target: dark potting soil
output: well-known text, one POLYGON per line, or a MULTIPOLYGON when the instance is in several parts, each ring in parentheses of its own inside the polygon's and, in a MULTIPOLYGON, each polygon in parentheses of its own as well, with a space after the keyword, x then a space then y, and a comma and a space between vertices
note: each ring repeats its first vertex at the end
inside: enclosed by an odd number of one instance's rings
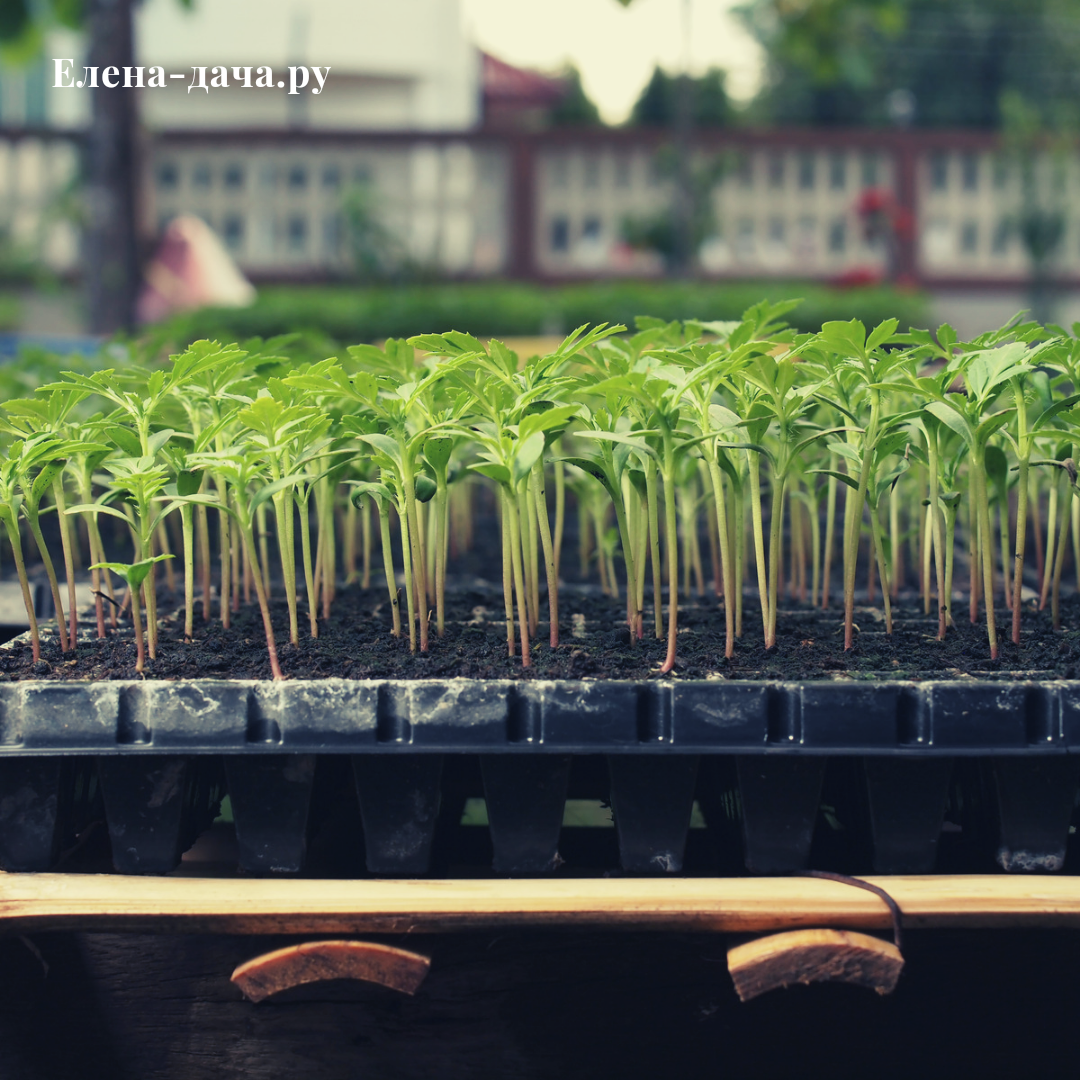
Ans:
MULTIPOLYGON (((1022 642, 1015 647, 1010 640, 1011 613, 999 611, 1000 660, 990 661, 984 620, 972 626, 966 608, 955 610, 957 624, 942 643, 936 640, 937 622, 910 601, 894 605, 894 632, 886 636, 882 609, 864 606, 856 609, 856 645, 849 653, 843 650, 843 615, 839 603, 824 612, 793 604, 779 613, 776 648, 764 649, 759 614, 747 597, 743 635, 731 660, 724 659, 724 614, 719 602, 701 599, 680 605, 678 663, 671 676, 660 676, 667 640, 654 638, 651 607, 646 609, 644 640, 631 642, 624 620, 625 604, 587 588, 566 586, 560 594, 560 647, 550 649, 545 619, 532 646, 532 667, 522 668, 520 654, 508 658, 501 589, 480 584, 448 593, 445 636, 436 636, 433 617, 429 652, 410 654, 407 636, 392 638, 390 610, 385 591, 346 587, 337 593, 330 621, 321 621, 317 641, 306 635, 306 611, 301 600, 301 639, 295 646, 288 642, 288 617, 284 599, 274 600, 273 613, 282 670, 288 678, 410 679, 463 677, 478 679, 643 679, 647 678, 771 680, 1018 678, 1080 678, 1080 595, 1062 599, 1062 631, 1053 631, 1049 611, 1039 612, 1033 602, 1025 605, 1022 642)), ((234 614, 231 629, 197 618, 194 642, 184 642, 182 613, 162 620, 156 660, 148 661, 144 677, 158 679, 228 678, 268 679, 270 671, 260 613, 254 605, 234 614)), ((62 654, 53 631, 43 626, 42 659, 34 665, 26 634, 0 648, 0 680, 88 680, 137 678, 135 644, 129 622, 103 640, 94 639, 92 621, 85 620, 75 653, 62 654)))

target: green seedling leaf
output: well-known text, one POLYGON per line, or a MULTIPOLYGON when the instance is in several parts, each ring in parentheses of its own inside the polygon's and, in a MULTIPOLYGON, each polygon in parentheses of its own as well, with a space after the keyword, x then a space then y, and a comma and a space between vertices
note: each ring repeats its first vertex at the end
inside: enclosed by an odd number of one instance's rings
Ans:
POLYGON ((251 497, 249 506, 252 513, 261 505, 279 493, 293 487, 299 483, 311 479, 305 474, 294 474, 282 478, 261 488, 251 497))
POLYGON ((130 429, 119 425, 114 425, 104 429, 104 434, 115 443, 118 448, 126 455, 132 457, 140 457, 142 450, 141 443, 137 434, 130 429))
POLYGON ((65 514, 72 515, 82 513, 102 513, 120 520, 128 525, 132 524, 130 519, 121 511, 111 506, 99 503, 93 503, 89 504, 80 504, 66 508, 65 514))
POLYGON ((516 485, 528 476, 533 466, 542 454, 545 444, 543 431, 536 431, 525 439, 519 440, 515 447, 511 462, 512 481, 516 485))
POLYGON ((48 463, 44 465, 33 482, 29 496, 29 501, 33 507, 37 506, 46 491, 50 489, 55 478, 62 472, 66 465, 65 461, 61 460, 48 463))
POLYGON ((897 318, 891 318, 884 321, 875 328, 867 339, 865 347, 867 354, 882 345, 893 340, 895 334, 899 324, 897 318))
POLYGON ((426 440, 423 451, 425 459, 438 474, 445 471, 449 462, 454 446, 455 441, 452 437, 444 436, 434 436, 426 440))
POLYGON ((866 342, 866 332, 864 324, 855 318, 849 322, 833 321, 823 323, 820 336, 823 341, 832 348, 846 356, 857 358, 862 358, 867 351, 866 342))
POLYGON ((181 496, 192 496, 198 493, 202 483, 203 471, 191 471, 185 470, 177 473, 176 488, 177 486, 177 494, 181 496))
POLYGON ((176 433, 173 429, 166 429, 153 433, 149 438, 148 443, 150 456, 155 456, 168 442, 176 433))
POLYGON ((393 462, 399 469, 402 465, 400 446, 395 439, 383 434, 376 433, 372 434, 358 434, 357 438, 369 444, 393 462))
POLYGON ((808 470, 808 475, 822 475, 835 478, 853 490, 858 490, 859 485, 857 480, 853 477, 835 470, 821 469, 808 470))
POLYGON ((1015 412, 1015 408, 1009 408, 993 415, 981 422, 976 430, 976 439, 978 443, 984 443, 993 434, 1005 424, 1015 412))
POLYGON ((353 488, 350 497, 354 506, 362 508, 364 499, 371 497, 380 507, 394 501, 391 491, 385 484, 377 482, 348 481, 349 485, 353 488))
POLYGON ((415 476, 414 483, 414 493, 417 500, 422 503, 427 503, 434 497, 437 491, 437 484, 435 480, 423 473, 419 473, 415 476))
POLYGON ((104 562, 93 565, 89 569, 103 569, 111 571, 124 579, 132 589, 138 589, 142 585, 149 573, 154 563, 174 558, 173 554, 163 554, 132 564, 128 564, 116 562, 104 562))
POLYGON ((1074 394, 1054 403, 1042 412, 1034 422, 1031 429, 1032 433, 1046 426, 1056 415, 1069 410, 1080 401, 1080 394, 1074 394))
MULTIPOLYGON (((660 461, 660 455, 640 436, 658 436, 661 432, 651 430, 636 433, 637 437, 617 432, 601 431, 580 431, 575 434, 580 437, 595 439, 623 444, 639 452, 650 456, 655 460, 660 461)), ((712 434, 705 438, 714 438, 712 434)))
POLYGON ((511 486, 511 472, 505 466, 493 463, 479 463, 470 466, 470 470, 481 474, 497 482, 507 486, 511 486))
POLYGON ((974 446, 976 441, 975 433, 968 421, 953 408, 944 402, 932 401, 926 404, 925 408, 960 436, 969 447, 974 446))

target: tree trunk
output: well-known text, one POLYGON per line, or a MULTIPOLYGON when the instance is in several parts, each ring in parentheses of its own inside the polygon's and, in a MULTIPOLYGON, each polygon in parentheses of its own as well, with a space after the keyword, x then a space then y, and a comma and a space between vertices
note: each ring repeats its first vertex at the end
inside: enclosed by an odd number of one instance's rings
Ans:
POLYGON ((92 95, 92 118, 86 145, 86 183, 87 221, 85 235, 85 268, 90 326, 95 333, 108 333, 133 327, 139 278, 137 227, 137 114, 135 89, 124 87, 124 68, 134 65, 132 0, 88 0, 86 25, 89 39, 88 64, 98 70, 98 85, 92 95), (118 84, 114 89, 103 85, 102 78, 106 68, 113 68, 120 74, 110 79, 118 84))

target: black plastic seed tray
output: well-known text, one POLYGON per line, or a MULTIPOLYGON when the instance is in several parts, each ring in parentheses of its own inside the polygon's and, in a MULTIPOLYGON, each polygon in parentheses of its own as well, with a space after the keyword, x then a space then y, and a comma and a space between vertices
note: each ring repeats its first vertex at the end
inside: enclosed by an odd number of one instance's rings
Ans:
POLYGON ((562 864, 563 817, 572 775, 585 762, 602 763, 592 793, 612 806, 620 867, 626 873, 672 873, 682 870, 695 801, 723 864, 739 863, 752 872, 781 873, 804 868, 823 851, 822 808, 830 777, 843 773, 848 820, 869 837, 865 862, 842 867, 852 872, 921 873, 934 870, 948 805, 953 829, 985 838, 986 865, 1012 871, 1059 870, 1065 863, 1080 783, 1080 682, 815 683, 450 681, 421 681, 12 683, 0 685, 0 865, 9 870, 52 869, 90 799, 107 824, 115 868, 126 873, 168 873, 229 795, 243 871, 300 872, 317 822, 321 775, 347 776, 361 824, 357 837, 369 873, 398 876, 430 874, 438 837, 461 818, 459 770, 472 761, 486 803, 493 867, 498 874, 547 874, 562 864))
POLYGON ((527 753, 584 754, 607 753, 723 753, 1003 755, 1019 752, 1080 753, 1080 682, 856 682, 812 683, 569 681, 357 681, 330 679, 322 681, 25 682, 0 685, 0 754, 81 754, 162 752, 187 754, 278 753, 527 753))

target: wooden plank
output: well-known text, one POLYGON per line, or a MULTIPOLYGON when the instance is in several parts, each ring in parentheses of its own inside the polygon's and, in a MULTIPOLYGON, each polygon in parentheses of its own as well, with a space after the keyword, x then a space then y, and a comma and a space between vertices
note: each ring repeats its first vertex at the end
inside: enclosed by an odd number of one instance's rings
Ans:
POLYGON ((817 982, 844 982, 867 987, 883 995, 894 991, 905 961, 895 944, 862 933, 829 929, 807 929, 768 935, 728 950, 728 967, 740 1000, 745 1002, 772 990, 799 984, 806 985, 817 982))
POLYGON ((304 984, 342 979, 372 982, 412 996, 419 987, 430 970, 430 958, 416 953, 380 943, 349 941, 316 941, 274 950, 237 965, 230 980, 239 987, 250 1001, 259 1002, 270 996, 304 984))
MULTIPOLYGON (((512 926, 573 925, 738 932, 752 932, 826 926, 856 929, 888 929, 891 924, 887 908, 875 895, 837 882, 808 878, 715 878, 502 880, 262 880, 62 874, 0 874, 0 925, 7 929, 98 929, 167 932, 294 933, 379 933, 432 932, 512 926)), ((889 892, 901 906, 906 927, 1080 926, 1080 876, 944 876, 866 877, 889 892)))

